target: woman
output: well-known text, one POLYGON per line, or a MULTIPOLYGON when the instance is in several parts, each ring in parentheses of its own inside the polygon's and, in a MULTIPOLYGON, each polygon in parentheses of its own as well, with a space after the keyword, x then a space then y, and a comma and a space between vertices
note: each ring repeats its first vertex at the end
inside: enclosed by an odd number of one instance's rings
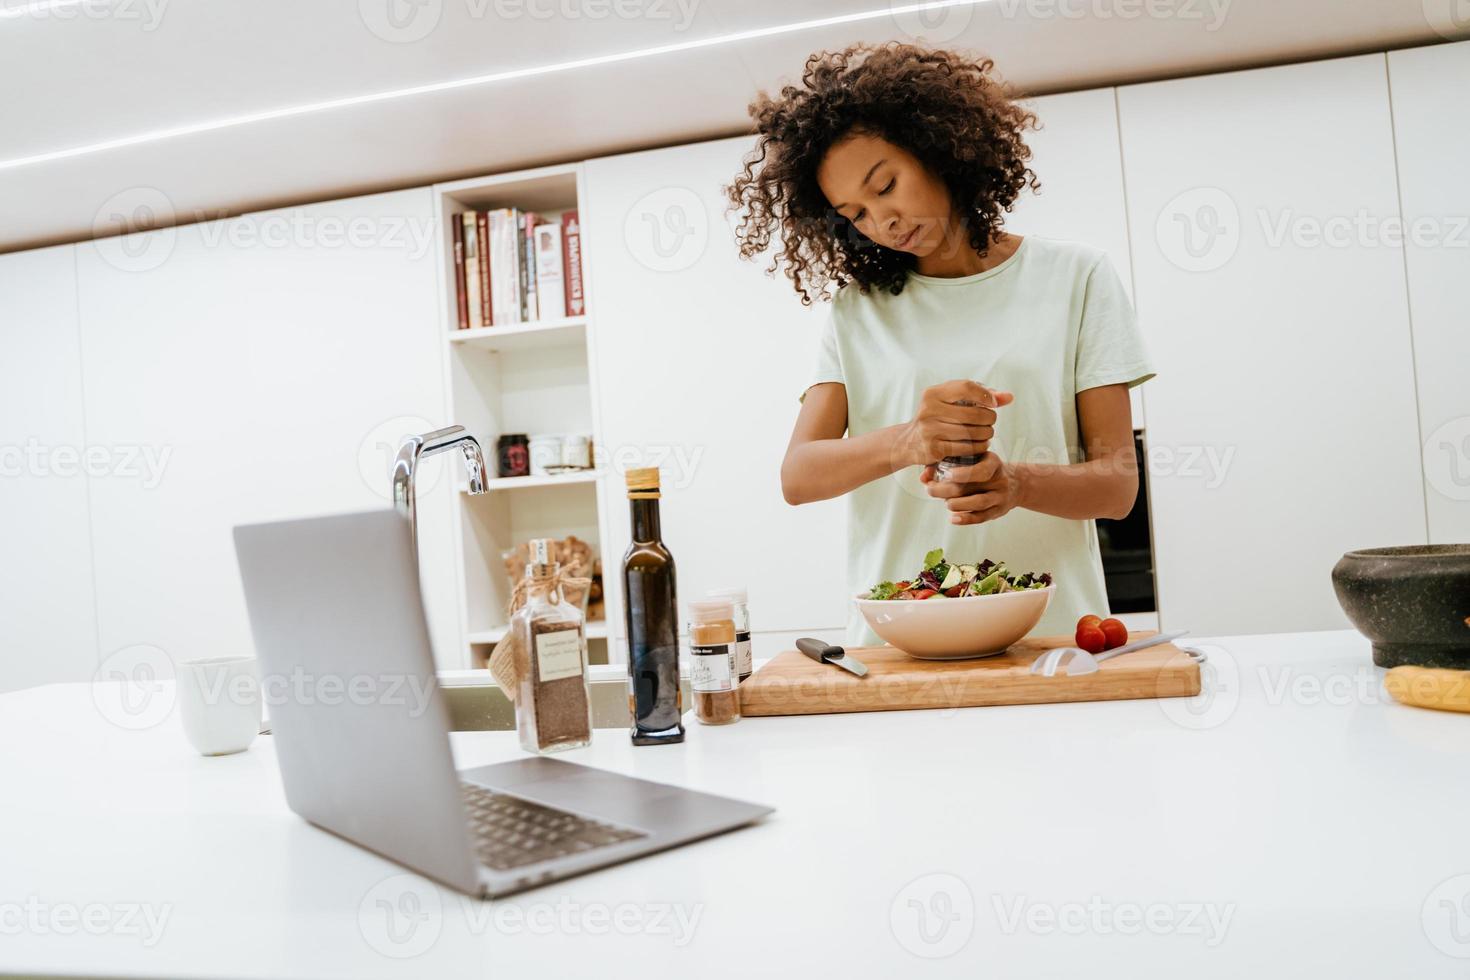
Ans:
MULTIPOLYGON (((778 259, 805 304, 835 289, 818 356, 781 471, 784 496, 793 505, 848 494, 848 584, 855 594, 882 580, 909 578, 934 546, 958 560, 1002 559, 1013 571, 1052 571, 1058 589, 1038 631, 1070 634, 1079 615, 1108 612, 1094 518, 1125 516, 1138 494, 1128 389, 1154 376, 1128 298, 1109 260, 1096 248, 1005 233, 1002 220, 1024 188, 1039 189, 1023 136, 1037 122, 993 75, 991 61, 895 43, 812 55, 801 80, 751 104, 758 144, 728 191, 742 255, 749 259, 780 239, 778 259), (942 457, 979 455, 979 460, 941 476, 935 465, 942 457)), ((878 642, 858 616, 849 620, 849 642, 878 642)))

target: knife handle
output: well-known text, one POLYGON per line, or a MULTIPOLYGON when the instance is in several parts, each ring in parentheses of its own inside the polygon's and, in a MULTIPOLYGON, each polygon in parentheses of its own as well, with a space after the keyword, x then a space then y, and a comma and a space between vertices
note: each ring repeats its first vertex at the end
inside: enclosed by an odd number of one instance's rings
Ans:
POLYGON ((820 663, 828 663, 830 658, 839 658, 845 655, 845 651, 842 647, 828 644, 819 639, 809 637, 796 639, 796 646, 803 654, 820 663))

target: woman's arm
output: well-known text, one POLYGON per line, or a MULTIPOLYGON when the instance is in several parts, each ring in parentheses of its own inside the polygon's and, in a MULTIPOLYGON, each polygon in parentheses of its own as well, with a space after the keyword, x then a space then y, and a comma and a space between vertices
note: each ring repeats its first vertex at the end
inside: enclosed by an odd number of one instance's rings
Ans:
POLYGON ((1074 464, 1009 463, 989 452, 974 466, 956 471, 951 481, 935 481, 932 466, 922 476, 931 496, 947 501, 953 524, 976 524, 995 519, 1018 507, 1068 519, 1123 518, 1131 509, 1139 492, 1128 386, 1118 384, 1083 390, 1076 397, 1080 430, 1086 462, 1074 464))
POLYGON ((847 438, 847 387, 839 383, 821 383, 807 389, 781 470, 783 495, 788 503, 799 504, 832 498, 911 465, 923 465, 948 455, 980 454, 987 450, 996 417, 993 407, 1011 401, 1009 393, 994 392, 973 381, 957 380, 925 389, 915 420, 847 438))

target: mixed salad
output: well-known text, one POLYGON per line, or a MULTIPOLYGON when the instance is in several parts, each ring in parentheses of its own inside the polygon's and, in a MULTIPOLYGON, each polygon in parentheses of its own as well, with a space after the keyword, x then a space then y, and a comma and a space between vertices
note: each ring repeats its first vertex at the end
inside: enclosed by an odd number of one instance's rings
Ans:
POLYGON ((884 581, 874 586, 863 598, 877 600, 919 600, 941 597, 952 598, 987 595, 1003 592, 1044 588, 1052 584, 1051 573, 1012 573, 1003 563, 986 559, 976 564, 954 563, 945 559, 943 549, 937 548, 925 554, 923 570, 912 579, 898 582, 884 581))

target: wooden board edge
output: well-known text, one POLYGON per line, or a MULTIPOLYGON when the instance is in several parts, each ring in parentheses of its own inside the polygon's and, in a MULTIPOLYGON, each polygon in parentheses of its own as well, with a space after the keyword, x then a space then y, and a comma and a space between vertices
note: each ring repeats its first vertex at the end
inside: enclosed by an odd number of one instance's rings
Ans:
POLYGON ((742 717, 792 717, 806 715, 860 713, 880 711, 927 710, 951 710, 960 708, 1033 705, 1101 701, 1148 700, 1196 696, 1202 691, 1202 677, 1199 663, 1193 661, 1178 668, 1154 674, 1151 691, 1140 691, 1135 688, 1113 690, 1089 688, 1068 687, 1064 681, 1058 685, 1055 697, 1017 701, 1001 692, 992 697, 968 696, 952 704, 922 705, 885 702, 879 699, 859 697, 840 704, 818 699, 803 703, 795 700, 785 703, 758 703, 751 709, 742 703, 742 717))

